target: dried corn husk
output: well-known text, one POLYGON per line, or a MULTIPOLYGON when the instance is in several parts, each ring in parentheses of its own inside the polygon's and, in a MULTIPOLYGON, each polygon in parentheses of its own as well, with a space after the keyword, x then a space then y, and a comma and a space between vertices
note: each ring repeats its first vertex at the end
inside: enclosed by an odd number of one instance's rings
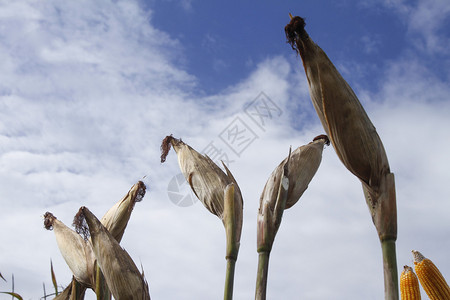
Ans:
POLYGON ((145 194, 146 190, 145 184, 141 180, 139 182, 133 185, 128 193, 119 201, 115 205, 109 209, 107 213, 102 217, 101 222, 116 240, 120 243, 134 207, 135 203, 141 201, 145 194))
POLYGON ((305 23, 301 17, 294 17, 285 29, 288 40, 301 56, 308 81, 311 99, 324 128, 332 143, 338 156, 349 171, 359 178, 362 183, 369 208, 381 239, 395 239, 397 234, 396 210, 394 180, 393 175, 390 170, 386 153, 381 140, 367 114, 350 86, 343 78, 321 48, 315 44, 304 29, 305 23))
POLYGON ((75 278, 73 278, 70 284, 60 293, 52 300, 83 300, 85 294, 86 288, 79 283, 75 278))
POLYGON ((270 251, 274 239, 279 226, 284 209, 290 208, 299 200, 317 171, 321 161, 324 144, 330 144, 326 135, 320 135, 308 144, 297 148, 284 159, 272 173, 265 186, 260 198, 260 205, 258 215, 258 247, 259 251, 270 251))
POLYGON ((85 206, 80 209, 79 215, 84 217, 86 221, 91 238, 93 251, 111 292, 115 299, 146 300, 150 299, 147 283, 129 255, 120 245, 117 241, 101 223, 85 206))
POLYGON ((243 202, 241 192, 237 183, 230 171, 225 164, 223 165, 226 171, 226 174, 207 156, 202 155, 181 140, 169 136, 165 138, 161 147, 164 153, 161 158, 161 162, 165 161, 165 157, 169 150, 171 144, 177 154, 179 164, 182 172, 194 193, 197 197, 209 211, 220 218, 224 223, 224 191, 229 184, 234 184, 234 204, 236 223, 236 240, 240 240, 242 225, 243 211, 243 202))
POLYGON ((397 272, 395 242, 397 238, 397 220, 394 176, 390 171, 387 156, 381 140, 367 114, 350 86, 343 78, 321 48, 315 44, 304 29, 305 25, 304 19, 295 16, 285 28, 287 38, 292 47, 300 54, 308 82, 311 99, 321 122, 335 149, 336 153, 347 169, 355 175, 361 181, 365 198, 368 206, 382 246, 385 290, 385 299, 398 299, 398 276, 397 272))
POLYGON ((94 256, 91 245, 78 234, 56 218, 52 213, 46 212, 44 216, 44 227, 49 230, 53 229, 56 239, 57 244, 64 259, 71 270, 76 280, 87 287, 92 287, 93 284, 94 256))
POLYGON ((178 139, 176 139, 171 136, 167 136, 163 141, 161 147, 162 153, 160 162, 164 162, 171 146, 175 149, 177 155, 180 168, 194 193, 197 197, 210 212, 220 218, 225 228, 227 244, 226 251, 227 266, 225 280, 224 299, 232 299, 235 265, 239 250, 243 219, 243 202, 241 192, 237 183, 233 176, 224 163, 225 174, 207 155, 203 156, 188 145, 178 139))

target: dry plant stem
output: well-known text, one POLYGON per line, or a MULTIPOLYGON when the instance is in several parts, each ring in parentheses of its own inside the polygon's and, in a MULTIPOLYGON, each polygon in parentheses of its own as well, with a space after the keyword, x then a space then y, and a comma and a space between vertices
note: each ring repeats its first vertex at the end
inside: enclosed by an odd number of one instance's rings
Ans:
POLYGON ((95 291, 97 298, 97 300, 110 300, 111 298, 111 294, 107 286, 105 277, 104 276, 99 266, 96 264, 95 268, 96 270, 96 274, 95 281, 96 279, 95 286, 95 291))
POLYGON ((266 298, 267 282, 269 261, 270 251, 265 251, 263 252, 259 252, 258 263, 257 279, 256 286, 256 290, 255 299, 258 300, 265 300, 266 298))
POLYGON ((236 239, 236 227, 237 229, 234 200, 235 202, 234 193, 234 184, 230 184, 225 188, 224 195, 224 222, 226 233, 226 259, 227 261, 226 276, 224 294, 224 300, 231 300, 233 297, 233 290, 234 280, 235 266, 238 254, 239 248, 239 243, 236 239))
POLYGON ((383 263, 384 278, 385 294, 385 299, 390 300, 399 300, 398 279, 398 275, 396 257, 396 249, 395 240, 391 239, 381 240, 383 263))
POLYGON ((399 291, 396 252, 397 226, 395 185, 394 174, 390 173, 384 176, 381 182, 381 191, 382 191, 376 199, 372 199, 369 192, 367 190, 363 185, 364 194, 375 226, 378 234, 382 249, 385 299, 388 300, 399 300, 399 291))
POLYGON ((72 281, 72 287, 70 296, 70 300, 80 300, 84 299, 84 297, 86 289, 84 286, 77 281, 74 278, 72 281))

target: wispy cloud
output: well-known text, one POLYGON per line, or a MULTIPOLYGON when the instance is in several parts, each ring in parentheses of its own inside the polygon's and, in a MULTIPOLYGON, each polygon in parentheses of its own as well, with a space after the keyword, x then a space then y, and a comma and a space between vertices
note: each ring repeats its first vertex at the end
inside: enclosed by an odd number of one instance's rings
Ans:
MULTIPOLYGON (((43 280, 50 286, 49 259, 52 258, 59 282, 66 285, 72 277, 57 249, 53 235, 43 230, 41 215, 49 210, 66 223, 70 223, 79 206, 85 205, 100 216, 128 190, 132 184, 144 177, 148 190, 143 202, 137 204, 122 243, 134 260, 142 262, 154 298, 210 299, 221 295, 223 287, 223 253, 224 243, 221 225, 199 205, 183 208, 174 205, 167 196, 168 183, 179 171, 173 152, 163 166, 159 162, 159 146, 163 137, 173 133, 200 151, 213 141, 234 160, 230 167, 242 190, 244 201, 244 225, 239 259, 236 271, 235 299, 253 298, 256 269, 256 215, 260 193, 270 173, 287 154, 290 146, 299 147, 323 131, 310 103, 305 75, 298 57, 272 56, 253 64, 248 78, 214 95, 206 95, 193 77, 182 68, 182 46, 170 36, 151 25, 151 11, 145 11, 133 1, 101 1, 91 2, 10 2, 0 6, 0 55, 0 202, 0 234, 9 242, 0 244, 2 275, 16 273, 16 289, 27 298, 39 298, 43 280), (253 130, 258 138, 237 156, 219 135, 238 117, 253 130), (262 128, 244 110, 262 91, 281 111, 262 128)), ((421 248, 441 262, 441 270, 450 270, 445 251, 435 250, 450 246, 442 237, 449 236, 448 210, 446 184, 450 179, 445 167, 448 163, 445 150, 449 147, 448 119, 450 90, 447 82, 420 60, 418 54, 403 53, 400 60, 384 62, 383 76, 369 92, 359 85, 355 89, 383 139, 392 170, 396 176, 400 235, 398 246, 399 265, 410 263, 410 248, 421 248)), ((339 162, 331 146, 324 150, 322 164, 299 205, 286 212, 273 250, 268 295, 272 298, 347 299, 364 298, 369 292, 376 299, 383 298, 381 256, 376 235, 358 182, 339 162), (323 281, 331 282, 329 289, 323 290, 323 281)), ((406 21, 419 12, 422 2, 413 7, 401 2, 391 2, 406 21)), ((445 9, 446 3, 435 1, 424 20, 445 9)), ((427 25, 435 36, 442 36, 439 29, 446 18, 435 19, 436 25, 427 25)), ((438 46, 430 42, 430 49, 440 51, 438 46)), ((352 72, 343 74, 351 80, 352 72)))
MULTIPOLYGON (((419 49, 430 54, 443 53, 447 51, 450 42, 450 38, 445 28, 448 27, 450 15, 450 2, 443 0, 433 0, 431 1, 421 0, 413 2, 401 0, 386 0, 381 3, 387 8, 396 10, 406 24, 412 39, 414 40, 413 45, 419 49)), ((371 5, 380 5, 378 1, 370 1, 365 1, 371 5)))

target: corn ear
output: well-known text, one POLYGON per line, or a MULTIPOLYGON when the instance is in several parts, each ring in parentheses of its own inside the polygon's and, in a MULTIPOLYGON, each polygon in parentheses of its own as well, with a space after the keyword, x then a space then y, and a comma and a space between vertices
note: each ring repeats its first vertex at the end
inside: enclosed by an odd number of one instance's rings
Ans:
POLYGON ((419 281, 416 275, 411 267, 405 265, 403 270, 400 276, 400 284, 401 300, 421 300, 419 281))
POLYGON ((369 208, 381 239, 396 239, 397 233, 397 223, 393 175, 390 170, 386 153, 381 140, 377 133, 375 128, 357 97, 349 85, 340 74, 322 49, 316 44, 312 40, 304 29, 305 24, 304 19, 295 16, 285 28, 288 41, 292 46, 300 54, 308 81, 311 99, 321 122, 338 156, 347 169, 360 179, 364 188, 369 208))
POLYGON ((414 267, 418 278, 423 288, 431 300, 450 300, 450 288, 445 279, 439 270, 433 262, 429 259, 425 257, 418 251, 413 250, 414 263, 414 267))
POLYGON ((317 171, 321 161, 324 144, 330 144, 326 135, 320 135, 308 144, 297 148, 286 158, 281 162, 273 172, 266 183, 260 198, 260 205, 258 215, 258 247, 259 251, 270 251, 272 244, 281 221, 283 211, 293 206, 300 199, 313 177, 317 171))
POLYGON ((126 195, 112 207, 108 211, 102 218, 101 222, 116 240, 120 243, 134 207, 135 203, 141 201, 145 194, 146 190, 145 184, 141 181, 137 182, 139 183, 134 184, 126 195))
POLYGON ((391 300, 398 300, 398 278, 396 260, 395 242, 397 238, 397 218, 394 176, 391 172, 385 150, 375 128, 351 87, 340 74, 325 53, 309 36, 305 29, 305 22, 303 18, 295 16, 285 28, 286 37, 292 48, 300 54, 306 75, 311 99, 320 120, 339 158, 346 168, 361 181, 365 198, 382 247, 385 290, 385 298, 391 300))
POLYGON ((93 283, 93 276, 94 256, 91 245, 78 234, 56 218, 52 213, 48 212, 44 216, 44 224, 46 229, 54 231, 58 247, 64 259, 74 275, 75 279, 87 287, 92 287, 93 283))
POLYGON ((167 136, 163 141, 161 147, 161 162, 164 162, 172 146, 177 154, 179 166, 183 174, 195 195, 210 212, 220 218, 225 228, 227 241, 226 252, 227 265, 225 282, 224 299, 228 300, 232 299, 234 278, 234 271, 239 249, 243 220, 243 202, 240 189, 235 179, 225 164, 223 164, 226 173, 219 167, 207 156, 202 155, 182 141, 171 136, 167 136))
POLYGON ((79 217, 83 216, 85 218, 91 238, 93 251, 104 276, 108 286, 112 294, 115 299, 146 300, 150 299, 147 282, 144 279, 129 255, 120 245, 117 241, 101 223, 94 214, 92 214, 87 207, 81 207, 79 213, 79 217))
POLYGON ((287 167, 289 171, 289 180, 290 184, 287 192, 288 192, 285 209, 292 207, 301 197, 317 171, 321 162, 324 145, 329 145, 329 141, 326 135, 320 135, 308 144, 297 148, 291 153, 290 158, 285 158, 272 173, 264 188, 261 197, 260 202, 271 202, 274 206, 274 199, 276 199, 279 185, 283 172, 284 165, 288 162, 287 167))
POLYGON ((243 206, 243 202, 240 189, 235 179, 226 165, 223 165, 226 173, 213 162, 208 156, 204 156, 182 141, 171 136, 167 136, 163 141, 161 147, 162 153, 160 162, 164 162, 170 148, 172 146, 177 154, 178 162, 181 170, 192 190, 197 197, 208 210, 213 214, 219 217, 225 225, 224 216, 224 191, 229 184, 234 184, 234 206, 236 218, 236 238, 239 242, 241 236, 243 213, 242 215, 243 206))

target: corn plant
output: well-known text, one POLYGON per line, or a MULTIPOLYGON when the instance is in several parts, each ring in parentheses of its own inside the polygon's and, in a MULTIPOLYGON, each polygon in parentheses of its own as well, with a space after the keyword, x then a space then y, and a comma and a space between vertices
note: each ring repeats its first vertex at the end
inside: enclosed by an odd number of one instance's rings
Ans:
POLYGON ((298 148, 291 153, 290 150, 288 157, 281 162, 268 179, 260 198, 260 205, 257 220, 257 241, 258 263, 255 299, 260 300, 266 299, 267 280, 268 274, 269 257, 276 234, 281 223, 283 212, 294 205, 302 195, 315 174, 320 164, 324 145, 329 143, 327 136, 321 135, 313 139, 311 143, 298 148))
POLYGON ((291 17, 291 21, 285 28, 286 37, 291 46, 301 57, 309 86, 310 96, 318 116, 339 158, 346 168, 361 181, 365 198, 382 247, 385 291, 385 299, 398 300, 398 280, 395 244, 397 237, 397 220, 394 175, 390 171, 387 156, 381 140, 367 114, 350 86, 340 74, 324 52, 310 37, 305 29, 305 22, 302 17, 291 17))
POLYGON ((227 262, 224 293, 224 299, 228 300, 232 300, 235 268, 238 255, 243 219, 243 202, 241 192, 237 183, 227 166, 223 164, 226 174, 207 156, 199 153, 191 147, 182 141, 171 136, 167 136, 163 141, 161 147, 161 162, 164 162, 172 146, 177 154, 180 168, 192 190, 198 198, 209 211, 221 219, 226 231, 226 258, 227 262))
MULTIPOLYGON (((128 255, 118 250, 116 246, 110 246, 114 243, 109 239, 114 239, 115 243, 120 243, 136 202, 141 201, 145 194, 146 186, 140 181, 131 187, 129 192, 106 213, 99 222, 104 227, 101 227, 95 222, 96 218, 88 209, 82 210, 76 215, 73 222, 77 231, 72 230, 59 220, 50 212, 45 213, 44 218, 44 227, 49 230, 53 230, 56 238, 57 244, 63 257, 73 274, 72 282, 66 288, 56 299, 72 299, 77 300, 84 299, 86 289, 90 288, 96 293, 97 299, 106 300, 111 299, 111 286, 115 289, 115 279, 122 279, 122 275, 115 275, 122 270, 110 269, 108 263, 103 263, 103 270, 101 261, 107 256, 113 261, 113 258, 121 259, 123 263, 128 262, 129 266, 133 265, 128 255), (97 231, 103 228, 107 231, 108 237, 97 238, 97 231), (105 252, 99 252, 99 243, 104 242, 105 252), (91 220, 92 227, 87 226, 86 219, 91 220), (98 228, 93 236, 91 227, 98 228), (109 273, 105 276, 104 269, 107 269, 109 273), (110 278, 110 285, 108 285, 108 278, 110 278), (95 235, 95 241, 91 238, 95 235)), ((131 299, 150 299, 145 297, 139 297, 135 295, 138 298, 128 298, 131 299)))

